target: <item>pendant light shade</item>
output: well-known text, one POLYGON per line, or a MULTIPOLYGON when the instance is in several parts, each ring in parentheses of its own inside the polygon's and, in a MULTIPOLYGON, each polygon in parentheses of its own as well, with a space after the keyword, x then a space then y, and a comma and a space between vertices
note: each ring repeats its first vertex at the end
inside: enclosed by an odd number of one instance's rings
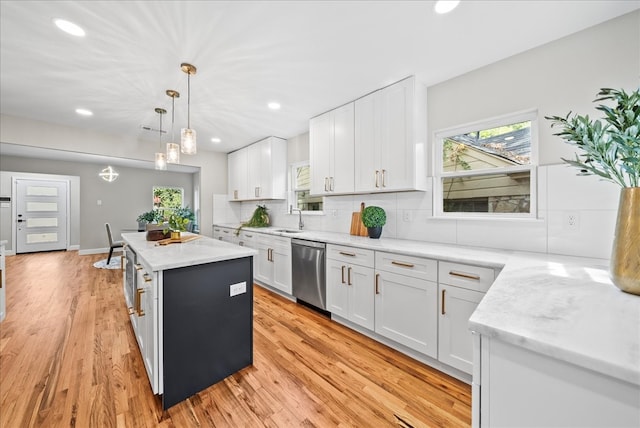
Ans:
POLYGON ((166 148, 166 159, 167 163, 178 164, 180 163, 180 145, 175 143, 174 142, 174 133, 175 111, 175 98, 178 98, 180 95, 178 91, 172 90, 167 90, 166 93, 168 96, 172 98, 172 111, 171 134, 171 142, 167 143, 166 148))
POLYGON ((192 155, 197 153, 196 131, 190 127, 190 76, 196 73, 197 70, 195 66, 187 63, 181 63, 181 70, 188 75, 188 113, 187 117, 188 119, 187 128, 181 128, 181 149, 182 153, 192 155))
MULTIPOLYGON (((167 165, 166 156, 163 150, 155 153, 155 170, 167 170, 167 165)), ((162 115, 166 114, 166 110, 161 108, 155 108, 155 112, 159 114, 159 121, 160 125, 159 130, 159 145, 162 150, 162 115)))

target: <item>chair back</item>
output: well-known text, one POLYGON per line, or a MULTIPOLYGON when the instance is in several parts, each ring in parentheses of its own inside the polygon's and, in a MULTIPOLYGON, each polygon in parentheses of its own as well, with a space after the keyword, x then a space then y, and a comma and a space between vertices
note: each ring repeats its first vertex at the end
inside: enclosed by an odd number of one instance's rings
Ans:
POLYGON ((113 244, 113 240, 110 225, 109 223, 105 223, 109 244, 110 248, 113 244))

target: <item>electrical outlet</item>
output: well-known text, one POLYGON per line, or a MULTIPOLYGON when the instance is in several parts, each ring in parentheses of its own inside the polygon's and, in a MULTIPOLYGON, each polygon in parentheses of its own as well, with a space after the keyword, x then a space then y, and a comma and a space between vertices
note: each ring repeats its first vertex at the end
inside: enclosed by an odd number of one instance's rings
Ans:
POLYGON ((246 293, 246 282, 240 282, 242 283, 231 284, 230 287, 230 297, 232 297, 241 294, 246 293))
POLYGON ((578 212, 574 211, 565 211, 563 217, 563 225, 565 230, 573 231, 575 232, 579 231, 580 227, 580 217, 578 212))
POLYGON ((403 221, 405 222, 409 222, 413 221, 413 217, 412 212, 411 210, 404 210, 403 213, 403 221))

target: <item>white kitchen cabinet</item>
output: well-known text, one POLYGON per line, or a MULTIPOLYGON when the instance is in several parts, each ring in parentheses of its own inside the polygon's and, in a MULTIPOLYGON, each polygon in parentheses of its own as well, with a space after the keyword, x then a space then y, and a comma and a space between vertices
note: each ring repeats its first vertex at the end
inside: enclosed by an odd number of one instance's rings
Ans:
POLYGON ((136 266, 137 271, 136 292, 134 299, 133 311, 130 315, 135 334, 149 379, 154 393, 158 393, 159 389, 158 370, 158 350, 156 342, 158 335, 158 324, 157 320, 158 312, 158 298, 157 294, 158 286, 158 273, 153 271, 141 264, 136 266))
POLYGON ((239 237, 235 234, 235 229, 227 227, 214 226, 213 233, 213 238, 226 242, 229 242, 235 244, 239 244, 239 237))
POLYGON ((325 113, 310 120, 310 153, 311 179, 311 194, 320 195, 353 193, 354 189, 354 103, 352 102, 338 108, 325 113))
POLYGON ((258 234, 256 242, 256 248, 259 254, 256 258, 254 276, 255 280, 263 284, 277 289, 289 295, 292 295, 291 264, 291 239, 286 237, 280 237, 264 234, 258 234))
POLYGON ((616 378, 491 337, 480 335, 478 339, 478 352, 474 355, 478 369, 473 378, 474 395, 473 427, 638 427, 640 423, 640 409, 639 405, 640 389, 637 383, 616 378))
POLYGON ((5 244, 0 242, 0 322, 4 320, 6 316, 6 298, 5 267, 5 244))
POLYGON ((374 92, 355 101, 355 143, 354 192, 386 192, 410 190, 427 190, 426 174, 426 88, 417 82, 413 76, 374 92))
POLYGON ((469 374, 473 372, 473 356, 472 335, 468 326, 469 319, 493 282, 495 277, 495 271, 491 268, 448 262, 439 262, 439 291, 438 360, 469 374))
POLYGON ((370 330, 374 329, 375 302, 374 297, 374 251, 329 244, 327 248, 327 309, 332 313, 370 330))
POLYGON ((248 178, 247 169, 248 151, 244 148, 227 154, 228 160, 228 196, 229 200, 246 200, 248 197, 247 191, 248 187, 248 178))
POLYGON ((287 143, 284 139, 273 137, 268 137, 239 150, 228 154, 228 192, 229 200, 236 201, 251 200, 286 199, 287 155, 287 143))
POLYGON ((375 252, 375 332, 410 348, 432 357, 437 358, 437 346, 438 328, 437 307, 438 303, 437 290, 437 284, 434 280, 437 276, 437 262, 433 260, 397 255, 391 253, 375 252), (415 271, 416 267, 422 267, 415 271))

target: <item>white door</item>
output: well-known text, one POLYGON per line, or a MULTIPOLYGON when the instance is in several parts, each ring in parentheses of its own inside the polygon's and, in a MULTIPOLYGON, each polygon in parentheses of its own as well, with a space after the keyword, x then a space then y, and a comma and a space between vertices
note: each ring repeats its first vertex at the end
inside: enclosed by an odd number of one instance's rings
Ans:
POLYGON ((16 179, 16 253, 23 253, 58 250, 63 250, 67 248, 67 230, 68 182, 62 181, 51 181, 24 179, 16 179))

